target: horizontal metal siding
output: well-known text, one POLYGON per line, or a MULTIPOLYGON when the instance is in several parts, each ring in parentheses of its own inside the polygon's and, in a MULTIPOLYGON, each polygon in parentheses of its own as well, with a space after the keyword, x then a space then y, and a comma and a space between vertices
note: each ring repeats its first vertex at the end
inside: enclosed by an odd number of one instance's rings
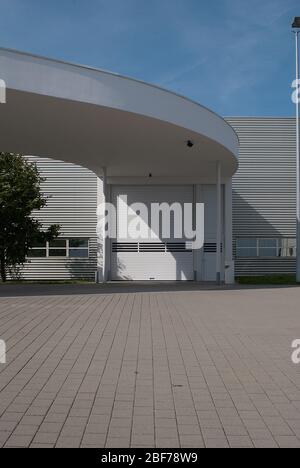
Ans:
POLYGON ((256 276, 273 275, 290 274, 294 274, 296 270, 296 259, 281 259, 283 258, 273 259, 260 258, 254 259, 244 259, 240 258, 236 260, 236 276, 256 276))
POLYGON ((95 277, 95 273, 97 266, 97 242, 96 238, 90 239, 90 255, 88 259, 64 258, 39 258, 29 259, 29 262, 24 265, 23 273, 22 274, 24 279, 31 280, 56 280, 79 279, 86 279, 93 280, 95 277))
POLYGON ((77 237, 90 238, 90 255, 88 259, 54 258, 30 259, 30 263, 25 264, 22 274, 24 279, 33 280, 61 280, 73 278, 80 279, 94 279, 97 266, 96 212, 97 208, 97 178, 95 174, 84 168, 71 164, 45 158, 27 157, 28 160, 36 163, 40 173, 46 179, 42 186, 43 193, 48 197, 47 206, 40 211, 33 214, 35 218, 42 222, 43 226, 47 228, 50 224, 59 224, 61 228, 61 236, 66 238, 77 237))
MULTIPOLYGON (((239 134, 240 144, 240 162, 238 171, 233 180, 233 241, 240 237, 296 237, 295 215, 296 211, 296 171, 295 118, 242 118, 227 118, 227 120, 239 134)), ((236 275, 272 274, 291 273, 295 272, 295 259, 274 259, 254 258, 248 259, 236 258, 236 275)))

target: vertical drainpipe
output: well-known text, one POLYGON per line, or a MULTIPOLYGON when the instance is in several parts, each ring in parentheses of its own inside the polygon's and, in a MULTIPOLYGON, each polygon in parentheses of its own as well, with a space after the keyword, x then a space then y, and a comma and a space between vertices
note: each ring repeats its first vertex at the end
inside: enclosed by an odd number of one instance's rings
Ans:
POLYGON ((218 161, 216 167, 216 177, 217 199, 217 210, 216 217, 217 215, 216 232, 216 281, 219 286, 221 283, 221 272, 222 256, 221 252, 222 230, 222 204, 221 181, 221 163, 222 162, 218 161))

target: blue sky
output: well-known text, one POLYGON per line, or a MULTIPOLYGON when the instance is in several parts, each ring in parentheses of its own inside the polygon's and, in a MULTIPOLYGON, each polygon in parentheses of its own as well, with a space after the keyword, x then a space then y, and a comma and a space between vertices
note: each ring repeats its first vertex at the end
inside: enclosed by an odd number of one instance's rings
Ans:
POLYGON ((300 16, 300 0, 0 0, 0 46, 16 49, 106 69, 153 83, 187 96, 226 116, 241 115, 293 115, 295 110, 291 98, 291 83, 294 77, 294 40, 290 26, 293 16, 300 16))

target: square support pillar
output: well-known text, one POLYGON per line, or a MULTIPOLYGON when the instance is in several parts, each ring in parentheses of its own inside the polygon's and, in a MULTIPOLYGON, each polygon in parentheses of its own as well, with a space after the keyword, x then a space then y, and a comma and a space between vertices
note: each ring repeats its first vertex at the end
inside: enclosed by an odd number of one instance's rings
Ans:
POLYGON ((222 162, 218 161, 216 167, 216 189, 217 194, 216 221, 216 282, 219 286, 221 284, 222 274, 221 275, 222 261, 222 244, 221 246, 222 240, 222 200, 221 171, 221 163, 222 162))
POLYGON ((102 170, 102 174, 97 184, 98 197, 97 198, 97 215, 98 219, 97 230, 97 262, 96 283, 102 283, 107 282, 108 278, 108 270, 109 248, 110 244, 109 240, 106 235, 105 228, 105 224, 102 219, 105 218, 105 207, 108 200, 108 192, 107 175, 107 171, 105 167, 102 170))
POLYGON ((233 227, 232 206, 232 179, 228 179, 225 184, 225 214, 224 218, 225 226, 225 281, 226 284, 235 284, 235 276, 233 254, 233 232, 232 225, 233 227))

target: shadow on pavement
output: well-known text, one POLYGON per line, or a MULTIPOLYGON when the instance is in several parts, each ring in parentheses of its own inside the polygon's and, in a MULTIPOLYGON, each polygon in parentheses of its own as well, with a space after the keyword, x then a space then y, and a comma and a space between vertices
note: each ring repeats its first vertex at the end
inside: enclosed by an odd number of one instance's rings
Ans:
POLYGON ((257 289, 284 289, 298 287, 295 285, 243 285, 238 284, 232 285, 223 285, 219 286, 214 283, 182 282, 111 282, 104 284, 23 284, 0 284, 0 297, 19 297, 42 296, 53 296, 92 295, 106 295, 118 293, 124 294, 131 293, 155 293, 213 291, 225 291, 257 289))

